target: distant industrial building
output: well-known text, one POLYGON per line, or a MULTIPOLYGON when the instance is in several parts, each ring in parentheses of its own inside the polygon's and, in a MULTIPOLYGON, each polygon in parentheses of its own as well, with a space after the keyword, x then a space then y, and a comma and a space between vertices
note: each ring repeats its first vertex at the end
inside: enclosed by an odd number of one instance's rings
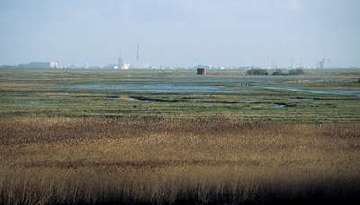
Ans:
POLYGON ((29 62, 31 63, 23 64, 18 65, 18 67, 22 68, 37 69, 47 69, 56 68, 60 68, 59 63, 57 62, 29 62))
POLYGON ((124 63, 122 57, 119 57, 118 59, 118 63, 117 68, 121 69, 124 63))
POLYGON ((124 63, 123 59, 120 57, 118 59, 118 64, 113 66, 114 69, 128 70, 130 66, 130 64, 128 64, 124 63))
POLYGON ((130 64, 124 64, 121 66, 121 70, 128 70, 130 66, 130 64))

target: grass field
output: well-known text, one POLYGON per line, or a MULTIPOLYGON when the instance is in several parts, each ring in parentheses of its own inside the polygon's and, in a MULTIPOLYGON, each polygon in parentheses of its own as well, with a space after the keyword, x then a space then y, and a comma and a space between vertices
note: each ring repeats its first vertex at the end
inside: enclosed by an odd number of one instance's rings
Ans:
POLYGON ((192 71, 185 70, 167 71, 147 71, 137 70, 125 72, 73 70, 18 70, 2 69, 0 75, 0 205, 22 204, 223 204, 360 204, 360 102, 359 89, 356 84, 360 74, 358 70, 309 70, 305 76, 281 76, 251 77, 238 70, 213 71, 207 76, 195 76, 192 71))
POLYGON ((360 118, 360 89, 353 86, 359 82, 360 74, 359 70, 309 71, 306 75, 298 76, 281 76, 257 77, 245 76, 243 71, 213 71, 207 76, 196 76, 192 70, 158 71, 131 70, 127 72, 113 71, 98 71, 76 70, 69 71, 57 70, 6 70, 0 70, 0 113, 2 117, 21 116, 76 117, 144 117, 152 116, 161 117, 203 117, 221 115, 231 116, 236 119, 305 122, 358 122, 360 118), (206 92, 206 89, 220 89, 219 92, 206 92), (199 91, 183 92, 195 88, 203 88, 199 91), (302 91, 294 92, 286 89, 299 89, 302 91), (325 89, 319 88, 319 84, 324 85, 325 89), (123 86, 117 89, 118 84, 123 86), (146 86, 151 87, 147 91, 146 86), (181 90, 177 90, 180 86, 181 90))
POLYGON ((4 204, 52 204, 133 203, 222 204, 283 202, 313 202, 339 200, 343 202, 358 199, 360 174, 360 127, 356 124, 321 125, 298 124, 285 125, 278 123, 245 123, 228 119, 184 120, 171 120, 167 119, 122 121, 113 120, 53 118, 17 118, 10 121, 0 121, 1 140, 0 187, 0 201, 4 204))

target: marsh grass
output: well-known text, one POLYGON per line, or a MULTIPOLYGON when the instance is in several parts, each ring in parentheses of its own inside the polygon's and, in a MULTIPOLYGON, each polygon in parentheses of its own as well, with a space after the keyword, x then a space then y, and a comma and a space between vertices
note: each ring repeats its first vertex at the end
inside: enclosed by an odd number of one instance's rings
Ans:
POLYGON ((282 121, 304 123, 329 123, 333 122, 356 123, 360 121, 360 109, 359 98, 355 93, 358 88, 351 84, 360 77, 360 72, 355 70, 308 70, 306 75, 296 76, 249 76, 243 75, 245 71, 236 69, 210 71, 209 76, 197 76, 192 69, 166 70, 131 70, 124 72, 109 70, 50 70, 0 69, 0 118, 44 116, 42 117, 133 117, 164 116, 172 118, 193 118, 213 116, 219 114, 231 115, 237 119, 258 121, 263 120, 280 122, 282 121), (130 89, 126 89, 127 85, 133 85, 141 87, 149 85, 188 86, 219 88, 235 92, 214 93, 204 92, 184 92, 180 90, 162 93, 155 90, 146 90, 134 92, 130 89), (293 92, 285 89, 306 87, 306 90, 322 90, 321 87, 330 88, 341 87, 341 90, 353 91, 354 95, 326 95, 304 92, 293 92), (110 85, 117 86, 125 86, 124 89, 107 89, 110 85), (268 90, 268 86, 282 88, 278 90, 268 90), (92 89, 92 85, 102 89, 92 89))
POLYGON ((190 204, 220 204, 307 203, 342 203, 359 202, 360 180, 360 126, 356 124, 290 124, 255 122, 245 122, 224 117, 200 119, 150 118, 122 119, 93 118, 12 118, 0 120, 0 204, 190 204))

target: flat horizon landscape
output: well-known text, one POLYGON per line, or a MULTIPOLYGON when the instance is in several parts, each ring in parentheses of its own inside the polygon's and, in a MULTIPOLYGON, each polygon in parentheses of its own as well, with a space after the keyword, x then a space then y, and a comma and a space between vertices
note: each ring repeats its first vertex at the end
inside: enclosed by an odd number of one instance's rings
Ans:
POLYGON ((360 0, 106 0, 46 1, 36 0, 0 0, 0 205, 321 205, 360 205, 360 0))
POLYGON ((196 75, 196 70, 131 70, 125 71, 103 70, 50 70, 0 69, 0 204, 6 205, 17 204, 168 204, 321 204, 357 204, 360 200, 360 125, 360 69, 305 70, 305 74, 293 76, 248 76, 245 70, 209 70, 206 76, 196 75))

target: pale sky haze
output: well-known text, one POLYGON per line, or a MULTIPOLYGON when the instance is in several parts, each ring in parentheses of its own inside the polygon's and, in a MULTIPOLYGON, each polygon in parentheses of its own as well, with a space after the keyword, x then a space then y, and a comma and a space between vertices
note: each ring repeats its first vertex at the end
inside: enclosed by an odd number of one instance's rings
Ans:
POLYGON ((199 64, 222 65, 247 65, 266 66, 270 64, 285 66, 293 63, 307 65, 313 65, 323 57, 331 58, 329 66, 360 66, 360 1, 356 0, 102 0, 0 0, 0 64, 16 64, 34 61, 44 61, 57 60, 65 64, 83 64, 100 65, 115 63, 120 54, 127 63, 134 63, 136 54, 136 46, 139 42, 141 49, 141 62, 153 65, 190 65, 199 64))

